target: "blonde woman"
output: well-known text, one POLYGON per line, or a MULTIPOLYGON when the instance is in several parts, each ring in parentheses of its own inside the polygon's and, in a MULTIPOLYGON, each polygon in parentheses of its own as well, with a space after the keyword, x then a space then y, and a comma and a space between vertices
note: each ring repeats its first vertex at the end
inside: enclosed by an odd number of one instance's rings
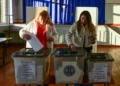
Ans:
MULTIPOLYGON (((34 19, 29 23, 25 26, 27 27, 25 27, 19 31, 19 34, 22 39, 29 40, 31 39, 31 36, 28 34, 26 33, 32 33, 36 35, 36 36, 42 44, 44 48, 53 48, 53 41, 57 40, 58 36, 56 29, 51 20, 49 14, 46 10, 43 10, 39 12, 38 13, 34 19)), ((29 43, 27 41, 26 48, 30 48, 31 47, 29 43)))

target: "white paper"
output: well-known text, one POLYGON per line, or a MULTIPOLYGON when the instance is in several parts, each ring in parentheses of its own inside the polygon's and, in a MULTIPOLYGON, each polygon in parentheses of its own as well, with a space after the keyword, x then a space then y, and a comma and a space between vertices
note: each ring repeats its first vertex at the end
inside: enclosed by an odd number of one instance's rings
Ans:
POLYGON ((42 44, 38 39, 33 33, 30 33, 31 39, 29 40, 27 40, 32 47, 35 52, 36 52, 43 48, 43 45, 42 44))
POLYGON ((108 64, 104 63, 96 63, 94 64, 93 75, 93 81, 96 82, 107 82, 108 80, 107 74, 108 72, 108 64))
POLYGON ((35 61, 21 61, 20 70, 19 69, 20 73, 19 79, 20 78, 22 80, 35 80, 36 78, 36 74, 35 61))

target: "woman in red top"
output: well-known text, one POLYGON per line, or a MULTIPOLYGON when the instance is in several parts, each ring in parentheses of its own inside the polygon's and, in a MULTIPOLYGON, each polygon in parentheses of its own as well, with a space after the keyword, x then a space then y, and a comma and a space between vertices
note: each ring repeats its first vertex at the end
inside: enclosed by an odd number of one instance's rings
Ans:
MULTIPOLYGON (((28 34, 32 33, 36 35, 36 36, 42 44, 44 48, 53 48, 53 42, 58 39, 58 35, 56 29, 51 20, 49 14, 46 10, 41 10, 43 11, 39 11, 35 18, 29 23, 28 23, 26 27, 22 28, 19 32, 19 34, 22 39, 29 40, 31 39, 31 36, 28 34)), ((49 71, 49 67, 50 59, 48 56, 48 61, 46 58, 46 64, 45 71, 49 72, 47 71, 49 71)), ((31 44, 30 46, 29 42, 28 43, 27 41, 26 48, 31 48, 31 44)), ((37 86, 39 86, 38 84, 37 86)))
MULTIPOLYGON (((29 33, 32 33, 36 35, 36 36, 42 44, 44 48, 53 48, 53 41, 57 40, 58 39, 58 35, 56 29, 51 20, 49 14, 46 10, 41 10, 43 11, 39 11, 35 18, 29 23, 28 22, 27 26, 20 30, 19 34, 21 38, 26 39, 24 40, 29 40, 31 39, 31 35, 30 37, 29 33)), ((27 48, 31 48, 30 44, 27 42, 26 46, 27 48)))

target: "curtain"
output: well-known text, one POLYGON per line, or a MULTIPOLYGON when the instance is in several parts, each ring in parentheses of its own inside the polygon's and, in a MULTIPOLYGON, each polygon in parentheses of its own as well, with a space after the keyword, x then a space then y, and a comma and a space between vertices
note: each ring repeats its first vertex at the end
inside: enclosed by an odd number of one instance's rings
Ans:
POLYGON ((44 6, 48 7, 48 10, 53 23, 58 24, 73 24, 71 23, 75 22, 76 11, 76 7, 78 6, 89 7, 98 7, 98 24, 105 24, 105 0, 99 0, 101 1, 97 0, 23 0, 23 21, 26 22, 26 6, 30 6, 35 7, 44 6))

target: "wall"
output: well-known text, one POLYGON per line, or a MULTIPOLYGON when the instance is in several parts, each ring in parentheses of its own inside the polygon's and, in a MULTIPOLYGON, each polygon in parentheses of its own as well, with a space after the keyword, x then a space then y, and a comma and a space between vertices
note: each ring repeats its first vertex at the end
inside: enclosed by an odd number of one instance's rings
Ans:
MULTIPOLYGON (((120 47, 120 35, 109 27, 105 25, 98 25, 97 30, 97 45, 119 45, 120 47)), ((66 44, 65 37, 66 32, 68 31, 71 26, 72 25, 56 25, 56 27, 59 37, 57 41, 55 41, 55 44, 66 44)), ((10 28, 14 31, 11 33, 11 35, 13 39, 12 38, 11 42, 16 43, 25 42, 21 39, 20 39, 18 31, 26 25, 24 24, 15 24, 17 25, 12 25, 12 28, 10 28)), ((9 29, 7 27, 9 26, 3 27, 5 26, 0 26, 0 29, 4 27, 4 28, 9 29)))
MULTIPOLYGON (((97 45, 120 45, 120 35, 113 30, 109 27, 105 25, 98 25, 97 30, 97 45)), ((66 44, 65 37, 66 32, 68 31, 71 25, 56 25, 57 30, 59 37, 57 41, 54 43, 59 44, 57 43, 62 44, 60 43, 66 44)))
POLYGON ((118 4, 112 3, 107 3, 106 6, 106 10, 105 8, 106 12, 105 16, 106 18, 106 24, 120 24, 120 9, 119 11, 120 7, 120 4, 116 3, 118 4))
MULTIPOLYGON (((106 24, 119 24, 120 20, 120 9, 119 11, 120 5, 120 0, 106 0, 106 10, 105 8, 106 12, 105 11, 106 15, 105 13, 106 20, 106 24), (118 19, 119 19, 119 20, 118 21, 118 19)), ((14 13, 18 15, 17 16, 15 15, 14 14, 14 19, 15 21, 20 21, 21 23, 23 18, 22 9, 23 11, 22 6, 22 0, 12 0, 14 1, 18 1, 18 4, 16 8, 15 9, 14 7, 15 11, 14 13), (18 13, 18 11, 19 11, 19 12, 18 13), (17 19, 18 20, 16 20, 16 19, 17 19)))
POLYGON ((106 15, 105 13, 106 20, 106 24, 119 24, 120 22, 120 9, 119 11, 120 7, 120 0, 106 0, 106 10, 105 8, 106 12, 105 11, 106 15))
POLYGON ((47 11, 48 10, 47 7, 31 7, 27 6, 26 9, 26 23, 28 23, 35 18, 35 17, 40 10, 46 10, 47 11))
POLYGON ((120 34, 119 34, 113 30, 109 27, 105 25, 99 25, 97 31, 97 41, 98 45, 120 45, 120 34))
POLYGON ((86 10, 90 12, 92 19, 93 24, 96 26, 98 25, 98 8, 96 7, 76 7, 76 21, 79 20, 79 17, 82 11, 86 10))
POLYGON ((6 7, 7 9, 7 5, 6 0, 1 0, 1 13, 0 17, 1 15, 1 20, 0 21, 5 22, 6 22, 6 16, 5 16, 7 13, 6 9, 7 11, 6 7))
POLYGON ((120 0, 105 0, 107 4, 108 3, 120 3, 120 0))
POLYGON ((13 21, 16 22, 23 22, 23 9, 22 5, 23 1, 22 3, 23 0, 12 0, 13 2, 13 21))

